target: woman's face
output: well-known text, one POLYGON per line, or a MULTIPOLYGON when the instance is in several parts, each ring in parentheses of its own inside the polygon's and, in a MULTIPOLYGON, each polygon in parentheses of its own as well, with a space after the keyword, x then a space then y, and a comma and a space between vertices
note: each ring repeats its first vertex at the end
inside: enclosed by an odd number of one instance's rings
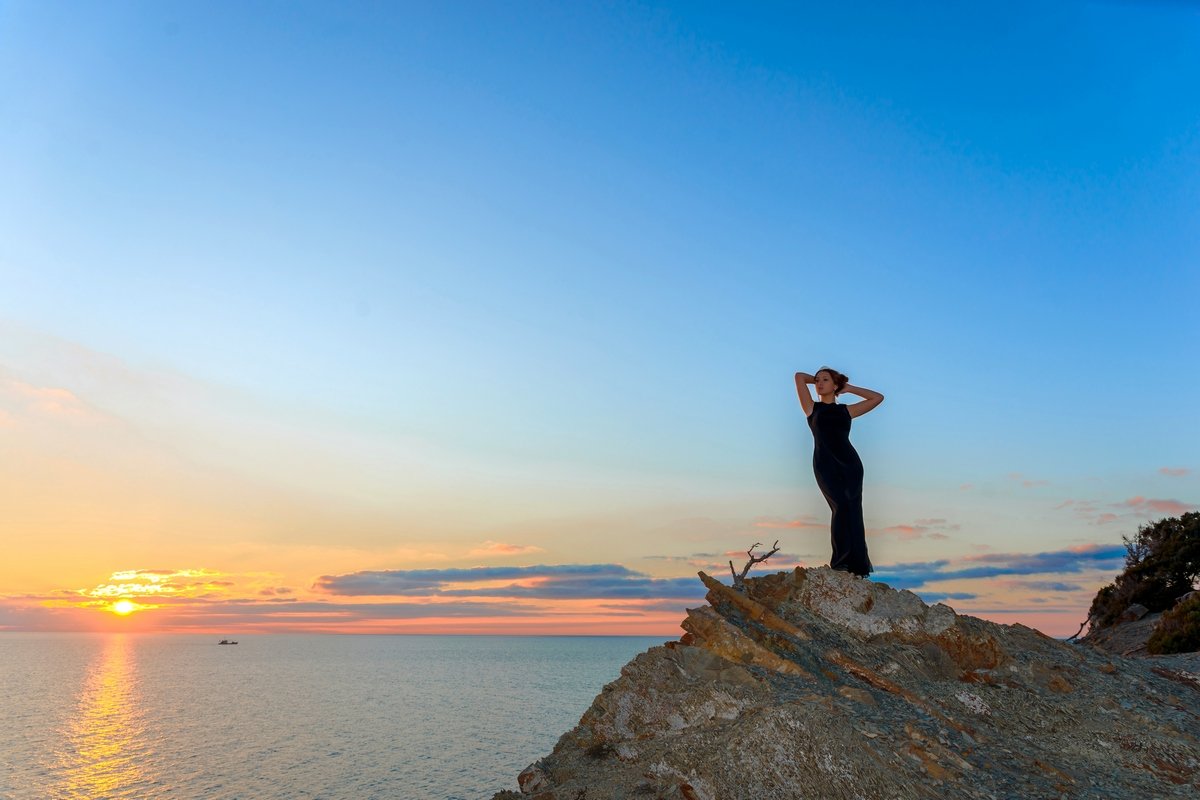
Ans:
POLYGON ((818 394, 822 396, 833 394, 836 390, 836 385, 828 371, 822 370, 815 375, 815 387, 818 394))

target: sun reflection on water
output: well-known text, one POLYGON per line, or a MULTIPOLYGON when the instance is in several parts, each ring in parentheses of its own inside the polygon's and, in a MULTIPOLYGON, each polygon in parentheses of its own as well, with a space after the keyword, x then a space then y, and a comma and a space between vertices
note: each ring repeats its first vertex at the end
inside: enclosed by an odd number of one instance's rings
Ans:
POLYGON ((54 795, 62 800, 86 800, 141 796, 138 787, 146 787, 147 750, 142 713, 139 707, 137 663, 132 638, 117 633, 108 637, 102 649, 90 666, 82 688, 76 712, 64 730, 64 746, 59 759, 61 783, 54 795))

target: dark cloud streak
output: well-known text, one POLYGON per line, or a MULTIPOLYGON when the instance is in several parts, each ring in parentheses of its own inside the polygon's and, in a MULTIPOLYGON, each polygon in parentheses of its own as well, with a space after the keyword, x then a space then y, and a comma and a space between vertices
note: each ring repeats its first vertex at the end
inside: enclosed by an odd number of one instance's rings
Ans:
POLYGON ((1123 545, 1095 545, 1091 547, 1030 554, 1008 553, 991 553, 970 557, 971 562, 983 562, 982 566, 967 566, 948 570, 949 560, 907 563, 879 567, 872 577, 896 588, 912 589, 932 582, 967 579, 980 579, 1011 575, 1028 575, 1052 573, 1076 573, 1091 569, 1119 570, 1123 565, 1126 552, 1123 545))
POLYGON ((343 596, 442 596, 565 599, 654 599, 671 597, 696 598, 703 594, 703 588, 696 578, 655 578, 616 564, 550 565, 409 570, 367 571, 318 578, 314 588, 331 594, 343 596), (464 583, 481 583, 499 580, 531 582, 474 588, 455 585, 464 583))

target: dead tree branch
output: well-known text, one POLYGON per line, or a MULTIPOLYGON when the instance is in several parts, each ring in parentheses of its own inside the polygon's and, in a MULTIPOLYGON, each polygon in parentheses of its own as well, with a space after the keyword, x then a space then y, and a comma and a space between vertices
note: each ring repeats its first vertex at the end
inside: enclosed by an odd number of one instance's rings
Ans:
POLYGON ((733 577, 733 584, 734 588, 740 591, 744 591, 745 587, 745 578, 749 571, 755 564, 766 561, 779 550, 779 542, 776 540, 770 551, 762 555, 755 556, 753 552, 756 547, 761 546, 759 542, 754 543, 746 552, 749 557, 749 561, 745 565, 739 575, 734 569, 732 561, 729 561, 730 570, 733 577))
POLYGON ((1071 641, 1077 638, 1083 631, 1084 627, 1088 625, 1094 619, 1090 616, 1082 622, 1078 631, 1073 635, 1067 638, 1065 641, 1071 641))

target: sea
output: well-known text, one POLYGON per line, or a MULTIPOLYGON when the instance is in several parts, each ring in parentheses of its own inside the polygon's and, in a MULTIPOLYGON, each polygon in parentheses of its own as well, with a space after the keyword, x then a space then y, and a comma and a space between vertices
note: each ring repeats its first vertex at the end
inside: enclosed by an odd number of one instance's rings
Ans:
POLYGON ((516 788, 516 776, 524 767, 551 751, 559 736, 574 727, 593 699, 633 656, 666 640, 661 637, 259 635, 239 637, 237 645, 219 645, 217 637, 197 635, 0 633, 0 798, 7 800, 160 800, 489 800, 496 791, 516 788))

